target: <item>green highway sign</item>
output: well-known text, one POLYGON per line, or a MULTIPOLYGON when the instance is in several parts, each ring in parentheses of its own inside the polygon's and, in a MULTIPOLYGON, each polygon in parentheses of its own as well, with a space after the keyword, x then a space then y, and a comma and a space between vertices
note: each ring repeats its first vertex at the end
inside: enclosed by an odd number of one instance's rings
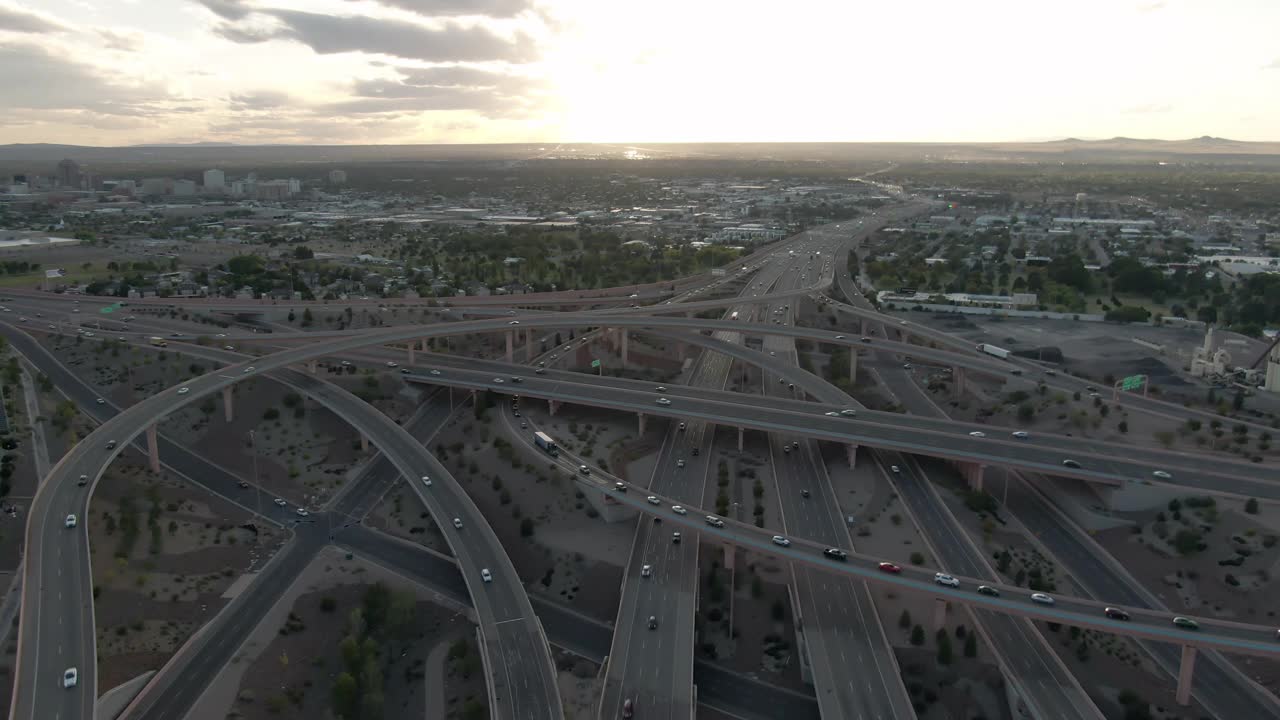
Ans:
POLYGON ((1134 390, 1142 387, 1145 376, 1140 375, 1139 375, 1125 377, 1122 381, 1122 390, 1134 390))
POLYGON ((592 369, 593 368, 597 368, 601 366, 601 361, 598 359, 594 359, 591 364, 592 369))
POLYGON ((120 303, 114 303, 114 304, 102 307, 99 312, 103 314, 109 314, 120 308, 120 303))

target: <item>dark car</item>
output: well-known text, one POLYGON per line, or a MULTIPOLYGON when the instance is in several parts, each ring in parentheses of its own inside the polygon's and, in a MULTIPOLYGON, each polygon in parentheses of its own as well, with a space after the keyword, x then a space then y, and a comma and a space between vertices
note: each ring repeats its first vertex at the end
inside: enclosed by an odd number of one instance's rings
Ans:
POLYGON ((837 560, 846 561, 848 555, 846 551, 838 548, 828 548, 823 551, 824 556, 837 560))
POLYGON ((634 714, 634 704, 632 699, 629 698, 624 701, 622 708, 622 718, 626 719, 633 718, 634 714))
POLYGON ((1118 608, 1108 607, 1103 611, 1107 617, 1111 619, 1123 621, 1130 621, 1130 616, 1128 612, 1118 608))

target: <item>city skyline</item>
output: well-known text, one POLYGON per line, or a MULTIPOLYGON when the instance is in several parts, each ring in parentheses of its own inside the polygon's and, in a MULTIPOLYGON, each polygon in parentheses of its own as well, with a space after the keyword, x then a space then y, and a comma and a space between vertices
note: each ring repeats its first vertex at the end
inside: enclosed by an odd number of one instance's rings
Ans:
POLYGON ((778 9, 722 3, 649 3, 643 15, 581 0, 197 0, 157 6, 129 0, 108 7, 93 0, 50 0, 39 4, 0 0, 0 77, 10 89, 9 110, 0 122, 6 141, 104 145, 206 142, 327 144, 545 142, 993 142, 1086 137, 1189 138, 1207 135, 1257 141, 1277 140, 1270 121, 1280 109, 1280 51, 1268 42, 1267 30, 1280 22, 1280 7, 1253 0, 1218 6, 1196 2, 1082 2, 1064 11, 998 0, 975 7, 924 1, 905 7, 801 1, 778 9))

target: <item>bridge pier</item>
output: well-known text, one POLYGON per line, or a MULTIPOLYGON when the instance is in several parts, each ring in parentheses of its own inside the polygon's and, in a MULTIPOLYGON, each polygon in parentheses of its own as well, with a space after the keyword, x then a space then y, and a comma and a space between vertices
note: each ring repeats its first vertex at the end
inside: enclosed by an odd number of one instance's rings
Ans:
POLYGON ((232 386, 228 385, 222 389, 222 396, 224 407, 224 420, 229 423, 233 421, 233 401, 232 386))
POLYGON ((965 390, 966 376, 964 367, 954 367, 952 377, 952 391, 953 399, 960 399, 963 395, 965 390))
POLYGON ((309 373, 313 375, 317 374, 318 370, 318 361, 313 359, 313 360, 308 361, 307 366, 309 373))
POLYGON ((645 433, 646 421, 646 415, 642 413, 637 413, 638 423, 638 435, 642 437, 645 433))
POLYGON ((361 432, 360 438, 361 442, 361 452, 367 452, 369 448, 369 440, 368 436, 361 432))
POLYGON ((525 329, 525 336, 526 363, 532 361, 535 353, 534 348, 534 338, 532 329, 525 329))
POLYGON ((935 602, 933 620, 933 628, 935 633, 939 630, 945 628, 948 603, 944 598, 935 598, 935 602))
POLYGON ((851 384, 856 384, 857 375, 858 353, 856 347, 849 347, 849 355, 850 373, 849 377, 851 384))
POLYGON ((407 364, 412 367, 415 363, 415 352, 414 347, 412 342, 410 342, 407 347, 407 357, 408 355, 407 364))
POLYGON ((738 440, 737 447, 739 452, 742 452, 744 449, 744 435, 745 433, 744 428, 740 427, 738 429, 738 440))
POLYGON ((734 572, 736 551, 734 545, 726 543, 722 545, 723 553, 723 565, 725 569, 731 573, 734 572))
POLYGON ((548 401, 549 403, 549 409, 548 411, 550 416, 555 416, 560 406, 560 401, 552 399, 548 401))
POLYGON ((959 468, 967 484, 972 490, 980 492, 984 490, 983 486, 984 476, 986 466, 979 463, 959 463, 959 468))
POLYGON ((1185 707, 1190 704, 1192 682, 1197 651, 1194 646, 1182 646, 1181 660, 1175 699, 1178 704, 1185 707))
POLYGON ((509 330, 505 334, 506 342, 505 362, 509 363, 513 363, 513 349, 514 335, 513 331, 509 330))
POLYGON ((425 337, 420 339, 420 344, 419 349, 423 352, 429 352, 428 338, 425 337))
POLYGON ((846 444, 847 461, 850 469, 856 469, 856 462, 857 452, 860 447, 856 444, 846 444))
POLYGON ((153 423, 149 425, 146 432, 150 467, 152 472, 157 473, 161 472, 161 466, 158 448, 157 425, 153 423))
POLYGON ((620 328, 619 331, 621 334, 621 362, 624 368, 628 362, 628 342, 629 334, 627 328, 620 328))

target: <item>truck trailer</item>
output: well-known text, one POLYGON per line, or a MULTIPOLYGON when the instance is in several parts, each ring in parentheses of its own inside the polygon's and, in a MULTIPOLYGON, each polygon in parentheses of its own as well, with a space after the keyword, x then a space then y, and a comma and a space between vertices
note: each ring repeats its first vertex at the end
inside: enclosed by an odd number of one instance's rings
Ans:
POLYGON ((537 446, 552 456, 558 456, 558 449, 553 439, 544 432, 539 431, 534 433, 534 441, 537 446))
POLYGON ((1007 350, 996 346, 984 343, 976 346, 977 350, 1001 359, 1007 359, 1011 353, 1007 350))

